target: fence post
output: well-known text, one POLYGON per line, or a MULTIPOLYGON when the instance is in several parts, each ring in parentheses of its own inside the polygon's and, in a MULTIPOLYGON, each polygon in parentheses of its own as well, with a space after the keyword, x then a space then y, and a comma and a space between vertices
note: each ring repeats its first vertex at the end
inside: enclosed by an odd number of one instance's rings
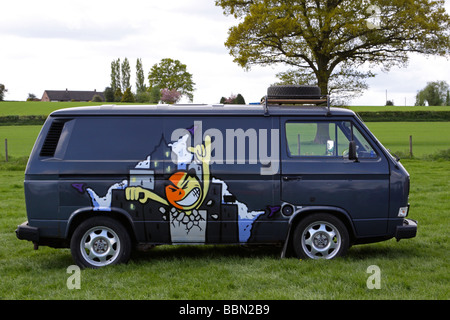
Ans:
POLYGON ((8 147, 7 138, 5 138, 5 161, 8 162, 8 147))
POLYGON ((410 153, 410 157, 413 158, 413 154, 412 139, 412 135, 410 135, 409 138, 409 145, 410 153))

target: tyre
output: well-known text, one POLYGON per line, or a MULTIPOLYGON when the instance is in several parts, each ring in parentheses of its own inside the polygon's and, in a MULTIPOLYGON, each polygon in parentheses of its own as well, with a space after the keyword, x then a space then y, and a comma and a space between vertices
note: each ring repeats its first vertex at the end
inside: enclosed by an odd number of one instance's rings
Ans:
POLYGON ((81 223, 75 230, 72 236, 70 245, 73 258, 77 265, 83 268, 97 268, 120 263, 125 263, 129 260, 131 252, 131 241, 128 232, 124 226, 118 221, 108 217, 92 217, 81 223))
POLYGON ((306 217, 298 223, 294 232, 293 243, 294 252, 298 258, 309 259, 333 259, 333 258, 345 255, 349 247, 349 234, 347 229, 341 220, 332 215, 323 213, 317 213, 306 217))
POLYGON ((306 86, 282 85, 280 86, 272 86, 268 88, 267 93, 267 97, 270 99, 320 99, 321 91, 319 87, 315 86, 306 86))

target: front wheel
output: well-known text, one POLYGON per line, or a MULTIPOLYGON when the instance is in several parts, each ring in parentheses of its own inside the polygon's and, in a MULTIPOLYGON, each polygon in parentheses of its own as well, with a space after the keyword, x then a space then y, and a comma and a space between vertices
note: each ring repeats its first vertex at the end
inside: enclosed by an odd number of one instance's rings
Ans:
POLYGON ((81 267, 94 268, 98 268, 114 264, 125 263, 129 260, 131 252, 131 242, 130 237, 127 231, 120 222, 108 217, 93 217, 80 224, 76 229, 71 239, 71 251, 74 261, 81 267))
POLYGON ((332 215, 323 213, 319 213, 317 214, 313 214, 300 221, 295 230, 293 240, 294 250, 298 258, 325 259, 331 259, 336 257, 345 255, 349 246, 349 235, 347 229, 341 220, 332 215))

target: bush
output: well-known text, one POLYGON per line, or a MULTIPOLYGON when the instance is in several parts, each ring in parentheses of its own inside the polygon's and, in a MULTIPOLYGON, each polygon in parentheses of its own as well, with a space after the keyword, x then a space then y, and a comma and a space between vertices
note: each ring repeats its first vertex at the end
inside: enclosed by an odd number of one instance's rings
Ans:
POLYGON ((45 121, 47 117, 46 115, 20 115, 22 116, 16 115, 10 115, 8 116, 0 116, 0 126, 13 125, 42 125, 45 121))
POLYGON ((365 121, 379 122, 400 121, 418 121, 422 122, 445 121, 450 121, 450 111, 386 111, 378 112, 364 111, 362 112, 357 112, 361 118, 365 121))
POLYGON ((430 160, 434 161, 435 160, 440 160, 449 161, 450 159, 450 149, 445 149, 447 150, 440 150, 432 154, 425 157, 425 160, 430 160))
POLYGON ((174 89, 171 90, 166 88, 161 90, 161 101, 165 102, 166 103, 171 104, 175 103, 180 100, 181 97, 181 93, 174 89))
POLYGON ((120 102, 122 100, 122 96, 123 96, 122 92, 120 88, 117 88, 115 92, 114 93, 114 101, 116 102, 120 102))
POLYGON ((150 98, 149 102, 152 103, 157 103, 160 101, 161 97, 161 91, 159 87, 158 86, 154 86, 154 87, 148 89, 149 96, 150 98))
POLYGON ((131 92, 131 88, 127 88, 124 93, 122 97, 121 102, 135 102, 135 99, 133 93, 131 92))
POLYGON ((220 103, 225 104, 245 104, 245 100, 241 94, 233 95, 233 94, 228 98, 223 97, 220 99, 220 103))
POLYGON ((106 87, 104 91, 105 101, 108 102, 114 102, 115 98, 114 100, 114 92, 112 88, 108 87, 106 87))
POLYGON ((97 94, 95 95, 94 95, 91 101, 94 102, 103 102, 103 98, 99 95, 97 94))

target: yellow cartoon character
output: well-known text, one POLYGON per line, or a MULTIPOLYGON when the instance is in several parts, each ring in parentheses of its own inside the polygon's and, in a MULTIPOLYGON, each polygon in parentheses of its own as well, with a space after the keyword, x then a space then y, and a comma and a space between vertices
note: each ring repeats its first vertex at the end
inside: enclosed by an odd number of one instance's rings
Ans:
POLYGON ((203 185, 194 170, 184 171, 178 171, 169 176, 168 183, 165 188, 165 198, 162 197, 150 190, 139 187, 128 187, 125 191, 127 200, 137 200, 144 204, 150 199, 165 205, 170 205, 183 212, 187 215, 191 214, 192 210, 196 210, 201 206, 205 199, 209 189, 210 183, 210 171, 209 167, 211 159, 211 137, 206 135, 204 145, 200 144, 195 147, 189 147, 188 150, 194 154, 198 161, 202 163, 203 174, 202 179, 203 185))

